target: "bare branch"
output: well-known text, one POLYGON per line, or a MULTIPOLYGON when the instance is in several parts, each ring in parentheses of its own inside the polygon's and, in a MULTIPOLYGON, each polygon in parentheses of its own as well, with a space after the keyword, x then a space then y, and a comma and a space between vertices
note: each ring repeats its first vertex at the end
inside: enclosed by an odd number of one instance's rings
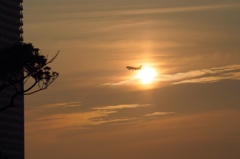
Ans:
POLYGON ((0 61, 0 92, 7 88, 14 86, 15 92, 11 98, 10 103, 6 106, 0 108, 0 111, 12 106, 15 98, 19 95, 29 95, 43 90, 48 88, 56 79, 59 75, 57 72, 51 71, 51 67, 47 65, 51 63, 58 57, 59 51, 49 60, 46 56, 41 55, 38 48, 34 48, 32 44, 27 44, 23 44, 13 45, 12 47, 0 48, 0 56, 1 54, 0 61), (31 86, 24 90, 23 85, 28 85, 29 81, 35 81, 31 86), (37 89, 34 87, 38 87, 37 89))
POLYGON ((59 50, 51 60, 48 60, 50 61, 46 63, 46 65, 53 62, 57 57, 59 55, 60 51, 59 50))

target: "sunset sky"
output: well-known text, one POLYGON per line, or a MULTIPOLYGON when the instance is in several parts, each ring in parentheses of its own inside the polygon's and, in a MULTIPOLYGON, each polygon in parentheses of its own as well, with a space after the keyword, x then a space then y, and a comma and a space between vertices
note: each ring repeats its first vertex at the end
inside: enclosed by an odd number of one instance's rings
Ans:
POLYGON ((24 42, 32 42, 34 46, 40 48, 42 53, 51 59, 60 49, 60 54, 51 66, 55 70, 60 73, 60 77, 46 90, 30 96, 25 96, 25 145, 26 159, 170 159, 239 159, 240 155, 240 45, 240 0, 113 0, 44 0, 38 1, 24 0, 24 42), (133 71, 125 69, 128 65, 137 67, 142 65, 142 71, 133 71))

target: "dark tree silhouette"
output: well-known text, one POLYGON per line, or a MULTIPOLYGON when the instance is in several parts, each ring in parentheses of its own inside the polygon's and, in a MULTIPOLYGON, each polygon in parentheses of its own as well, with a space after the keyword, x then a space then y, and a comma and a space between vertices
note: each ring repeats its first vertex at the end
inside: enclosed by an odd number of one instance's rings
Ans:
POLYGON ((7 159, 9 158, 0 151, 0 159, 7 159))
POLYGON ((14 102, 15 98, 19 95, 28 95, 47 89, 49 85, 53 83, 60 74, 54 71, 51 71, 51 69, 48 65, 53 62, 58 55, 59 52, 52 58, 49 61, 46 56, 39 54, 39 49, 34 47, 31 43, 24 43, 22 44, 18 44, 8 47, 0 48, 0 92, 6 89, 10 88, 14 90, 14 92, 8 104, 0 107, 0 111, 4 110, 10 107, 14 106, 14 102))

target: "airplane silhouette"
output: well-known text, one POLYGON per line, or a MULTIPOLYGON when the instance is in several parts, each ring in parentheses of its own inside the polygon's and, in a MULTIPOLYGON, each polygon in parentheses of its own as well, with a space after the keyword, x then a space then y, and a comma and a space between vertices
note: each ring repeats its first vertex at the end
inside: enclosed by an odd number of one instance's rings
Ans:
POLYGON ((136 70, 141 70, 142 66, 142 65, 138 67, 127 66, 126 68, 129 70, 133 70, 131 71, 136 70))

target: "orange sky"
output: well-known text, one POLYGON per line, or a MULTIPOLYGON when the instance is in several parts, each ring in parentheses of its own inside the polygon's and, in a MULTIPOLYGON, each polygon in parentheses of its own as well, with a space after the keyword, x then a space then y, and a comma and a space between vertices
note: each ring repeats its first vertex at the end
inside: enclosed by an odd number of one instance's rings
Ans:
POLYGON ((239 18, 240 10, 240 3, 236 0, 221 0, 215 1, 199 0, 195 1, 187 0, 180 1, 174 0, 165 1, 161 0, 87 0, 68 0, 36 1, 24 0, 24 36, 25 42, 31 42, 36 47, 40 48, 45 55, 52 56, 60 49, 60 54, 52 65, 53 69, 59 72, 60 76, 49 89, 25 98, 25 112, 26 159, 40 159, 44 158, 59 159, 69 158, 74 159, 125 159, 157 159, 161 158, 170 159, 224 159, 228 158, 238 159, 240 155, 239 149, 240 143, 239 110, 240 78, 240 22, 239 18), (125 69, 128 65, 154 68, 157 74, 152 83, 143 85, 136 77, 137 72, 125 69))

